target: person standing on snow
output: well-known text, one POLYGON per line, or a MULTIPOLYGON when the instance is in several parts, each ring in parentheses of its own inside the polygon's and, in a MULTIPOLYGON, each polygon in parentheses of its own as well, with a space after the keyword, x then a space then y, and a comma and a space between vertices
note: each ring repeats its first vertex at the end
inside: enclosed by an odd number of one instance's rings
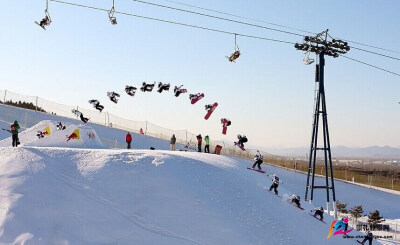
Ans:
POLYGON ((12 145, 13 147, 17 147, 20 144, 18 136, 19 131, 17 131, 21 128, 20 127, 18 123, 18 121, 14 121, 14 123, 10 126, 11 130, 10 131, 12 135, 12 145))
POLYGON ((131 135, 128 131, 126 137, 127 149, 130 149, 131 147, 132 136, 131 135))
POLYGON ((253 164, 252 168, 253 170, 258 163, 258 169, 261 170, 262 170, 261 167, 261 165, 263 161, 263 157, 260 152, 258 149, 254 159, 255 161, 256 162, 253 164))
POLYGON ((171 151, 175 151, 175 147, 176 139, 175 134, 173 134, 170 140, 170 149, 171 151))
POLYGON ((204 139, 205 139, 205 147, 204 152, 206 153, 210 153, 209 147, 210 143, 210 140, 208 135, 206 135, 204 139))
POLYGON ((198 152, 201 152, 202 146, 202 137, 200 133, 197 137, 196 135, 196 137, 198 141, 198 152))

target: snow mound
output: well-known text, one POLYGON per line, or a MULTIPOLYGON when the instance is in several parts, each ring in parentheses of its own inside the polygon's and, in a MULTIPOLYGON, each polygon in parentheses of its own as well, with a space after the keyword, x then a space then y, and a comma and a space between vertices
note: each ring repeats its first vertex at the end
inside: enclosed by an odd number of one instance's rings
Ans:
MULTIPOLYGON (((345 239, 341 236, 327 237, 333 219, 326 215, 324 224, 310 216, 307 211, 314 208, 305 202, 303 211, 286 202, 285 198, 280 198, 266 190, 272 182, 267 176, 245 169, 249 161, 239 158, 192 152, 181 152, 138 150, 83 149, 34 147, 8 148, 0 148, 0 155, 4 156, 0 165, 0 183, 1 189, 0 208, 0 244, 22 243, 37 244, 149 244, 172 245, 205 244, 334 244, 356 244, 355 239, 345 239)), ((281 197, 293 194, 282 185, 279 189, 281 197)), ((360 235, 355 230, 351 234, 360 235)), ((71 127, 70 132, 77 128, 71 127)))
MULTIPOLYGON (((34 142, 40 139, 37 136, 38 131, 47 132, 45 136, 45 138, 50 137, 55 133, 57 132, 57 129, 55 125, 52 121, 48 120, 44 120, 29 128, 19 133, 19 138, 21 145, 22 146, 28 143, 34 142)), ((12 140, 11 136, 1 141, 0 142, 0 147, 4 147, 11 146, 12 142, 12 140)))
POLYGON ((93 128, 89 126, 84 126, 70 125, 64 130, 58 131, 49 137, 47 137, 37 140, 25 144, 25 146, 46 147, 76 148, 99 149, 103 149, 105 148, 96 132, 93 128))

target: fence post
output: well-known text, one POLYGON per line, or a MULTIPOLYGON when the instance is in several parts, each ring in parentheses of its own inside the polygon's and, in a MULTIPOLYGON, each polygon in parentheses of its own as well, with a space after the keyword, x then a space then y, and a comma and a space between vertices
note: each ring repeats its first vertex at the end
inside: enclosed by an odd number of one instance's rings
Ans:
POLYGON ((38 96, 36 96, 36 105, 35 110, 37 113, 38 101, 38 96))
POLYGON ((25 114, 25 130, 27 127, 27 111, 25 114))

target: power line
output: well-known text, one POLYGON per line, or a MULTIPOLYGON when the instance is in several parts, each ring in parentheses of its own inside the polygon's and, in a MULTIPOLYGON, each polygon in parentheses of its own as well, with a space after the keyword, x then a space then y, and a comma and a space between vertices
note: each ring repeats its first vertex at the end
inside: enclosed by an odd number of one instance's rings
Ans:
MULTIPOLYGON (((283 25, 267 22, 242 16, 229 13, 215 10, 201 7, 193 5, 182 3, 177 1, 169 0, 162 0, 164 1, 173 3, 198 9, 204 10, 229 16, 245 19, 261 23, 282 27, 289 29, 298 31, 310 34, 317 34, 317 33, 291 27, 283 25)), ((336 39, 341 39, 347 42, 348 42, 368 47, 385 51, 395 53, 399 53, 400 55, 400 51, 396 51, 368 44, 366 44, 355 41, 348 40, 340 38, 336 39)), ((351 48, 357 48, 355 47, 351 46, 353 47, 351 48)))
POLYGON ((384 69, 377 66, 373 65, 370 64, 356 59, 343 55, 340 56, 343 57, 359 63, 375 68, 381 70, 392 74, 398 76, 400 76, 400 74, 384 69))
MULTIPOLYGON (((289 44, 296 44, 293 42, 287 41, 269 38, 263 37, 244 34, 227 31, 216 29, 200 26, 189 24, 178 22, 161 19, 150 17, 132 14, 124 12, 116 11, 115 12, 115 13, 140 18, 156 21, 161 22, 184 26, 193 28, 205 30, 222 33, 227 34, 240 36, 250 38, 262 40, 277 42, 289 44)), ((59 3, 69 5, 86 8, 103 11, 107 12, 110 10, 101 8, 84 5, 67 2, 62 1, 58 0, 50 0, 50 1, 59 3)))

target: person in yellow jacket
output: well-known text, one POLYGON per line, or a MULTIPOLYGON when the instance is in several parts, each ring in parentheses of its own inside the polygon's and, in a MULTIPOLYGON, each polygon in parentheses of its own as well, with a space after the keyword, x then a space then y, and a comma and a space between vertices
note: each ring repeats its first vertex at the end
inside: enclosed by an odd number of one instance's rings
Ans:
POLYGON ((205 138, 205 147, 204 152, 206 153, 210 153, 209 147, 210 143, 210 140, 208 135, 206 135, 205 138))

